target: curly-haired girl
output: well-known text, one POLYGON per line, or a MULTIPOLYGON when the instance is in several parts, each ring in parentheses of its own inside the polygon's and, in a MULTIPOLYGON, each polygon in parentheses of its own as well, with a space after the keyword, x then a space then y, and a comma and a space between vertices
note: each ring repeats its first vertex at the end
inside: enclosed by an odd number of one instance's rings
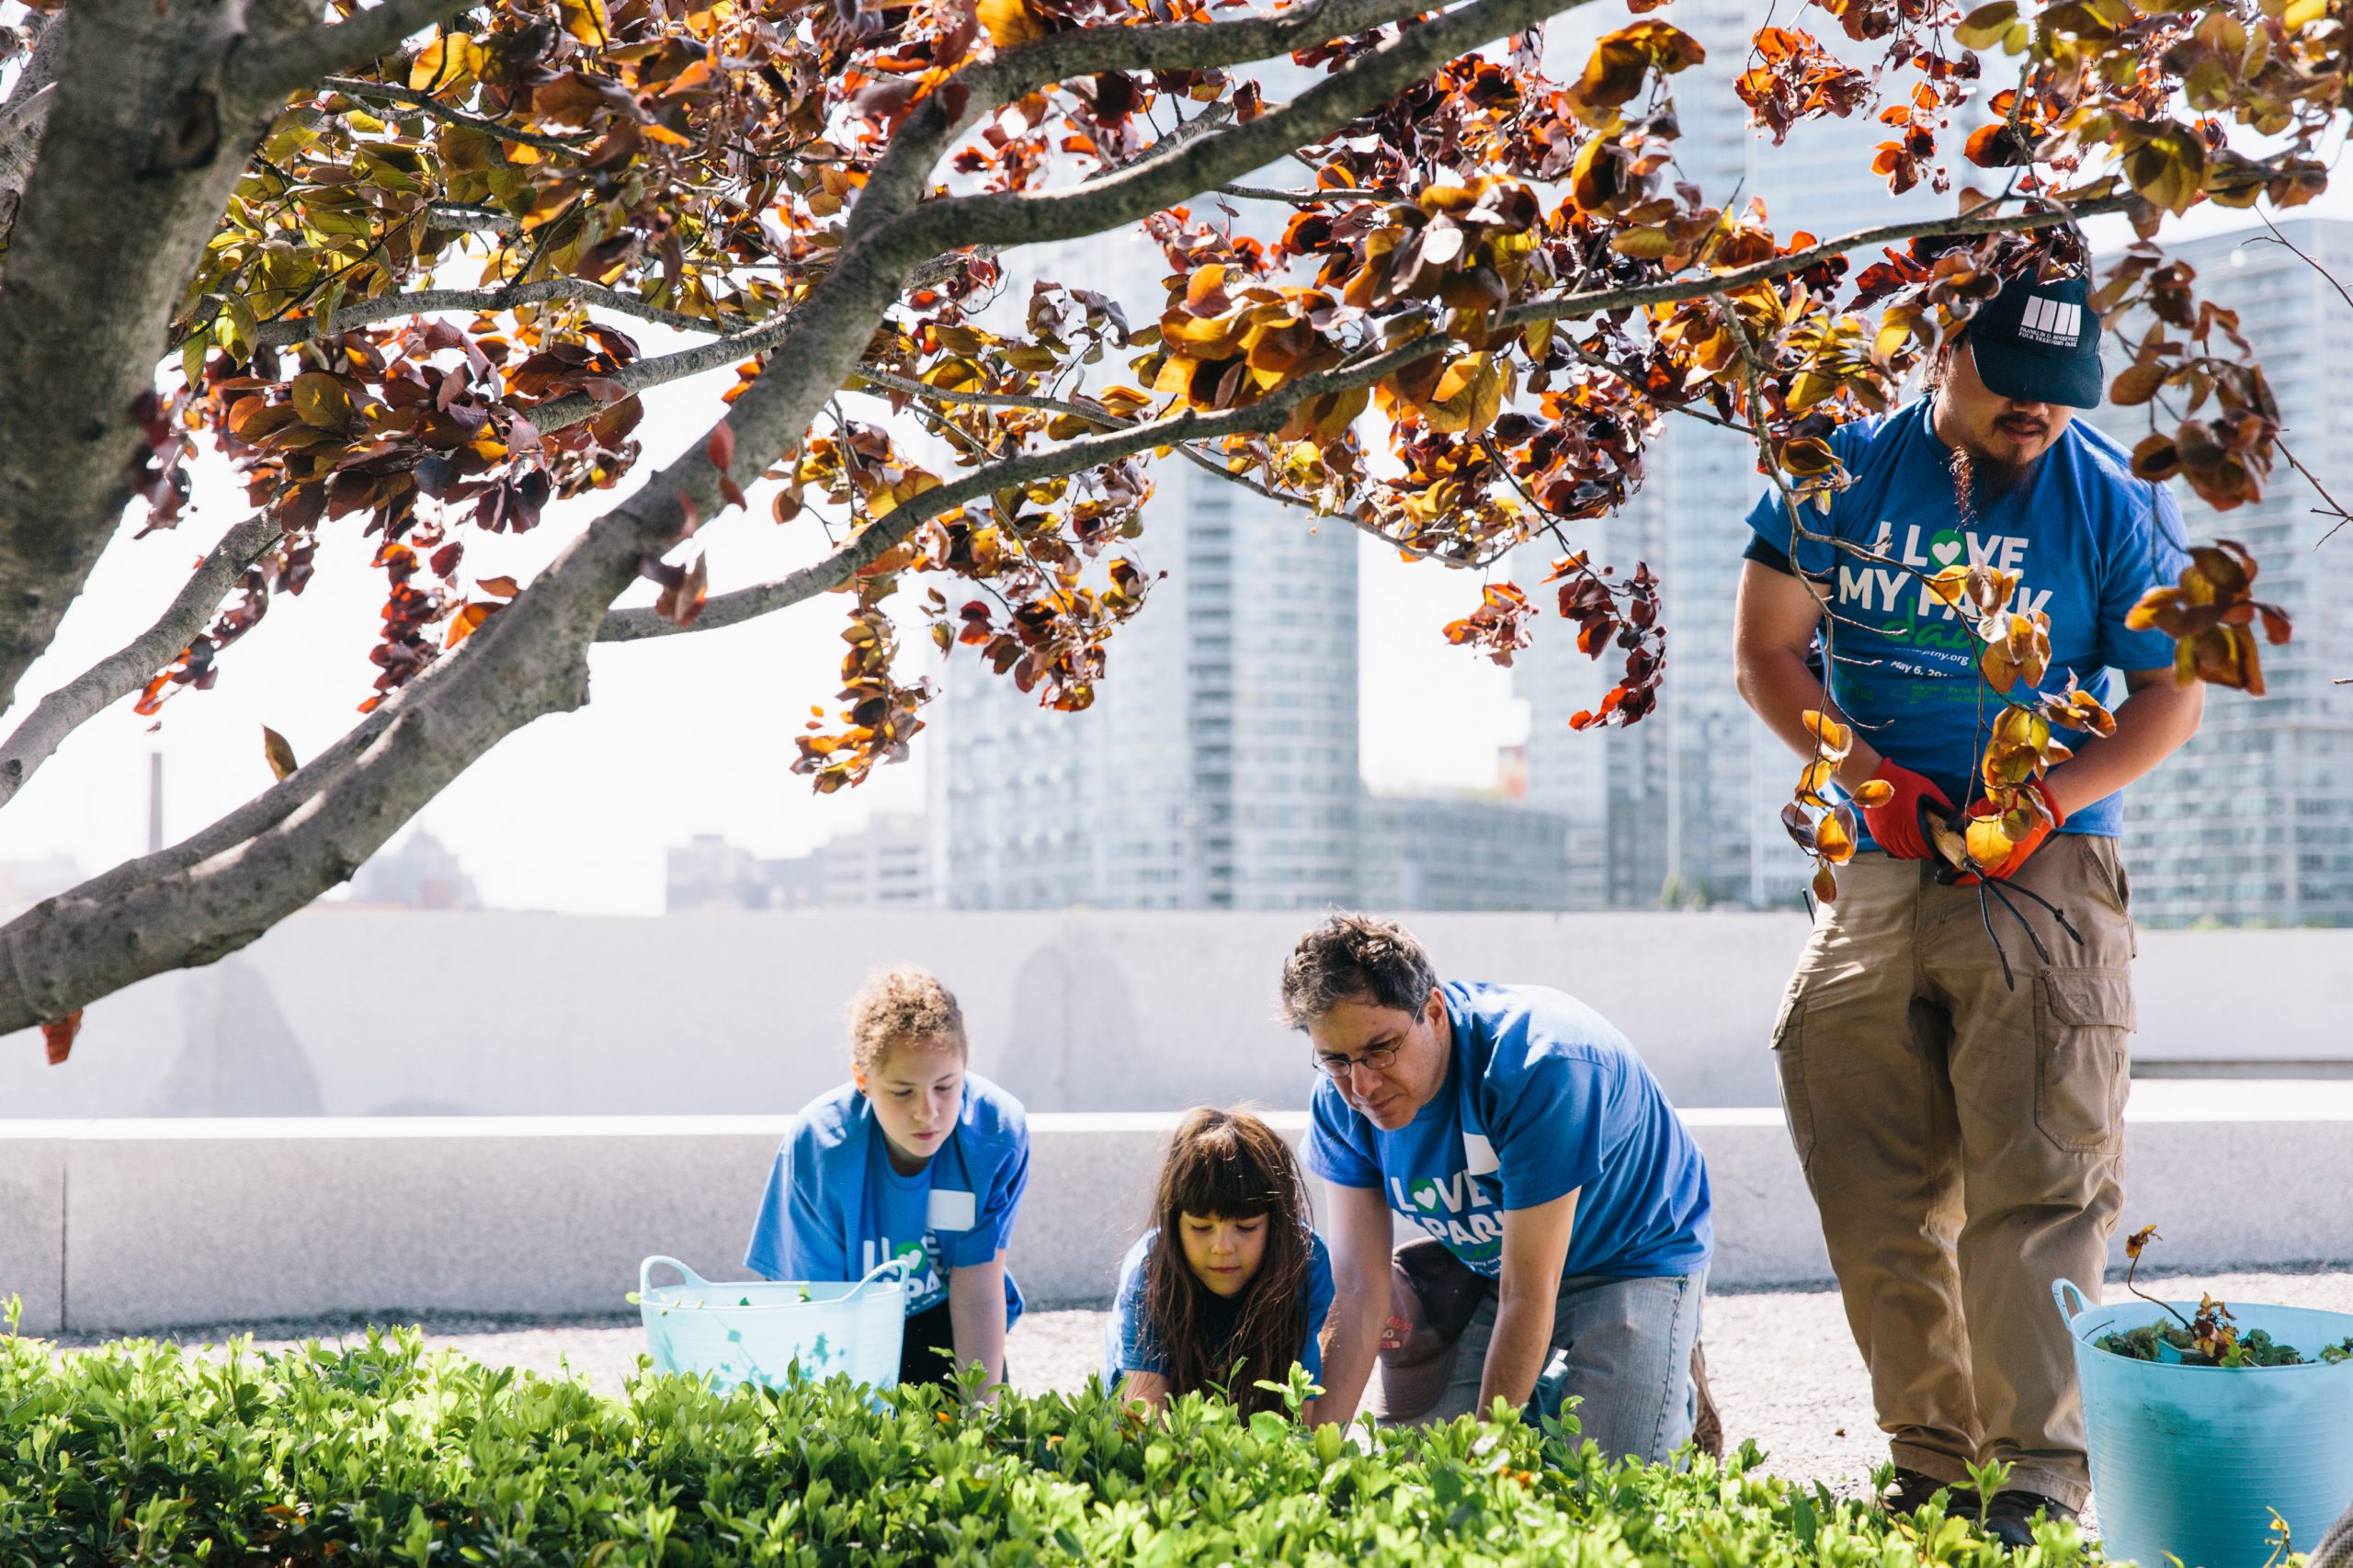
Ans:
POLYGON ((849 1007, 853 1078, 803 1108, 772 1169, 746 1255, 746 1266, 769 1279, 852 1281, 894 1256, 911 1264, 901 1381, 952 1383, 955 1369, 979 1361, 991 1388, 1002 1381, 1005 1334, 1022 1311, 1022 1296, 1004 1265, 1005 1252, 1028 1178, 1029 1145, 1023 1107, 1004 1090, 967 1069, 969 1051, 961 1007, 944 984, 924 970, 903 966, 872 974, 849 1007))

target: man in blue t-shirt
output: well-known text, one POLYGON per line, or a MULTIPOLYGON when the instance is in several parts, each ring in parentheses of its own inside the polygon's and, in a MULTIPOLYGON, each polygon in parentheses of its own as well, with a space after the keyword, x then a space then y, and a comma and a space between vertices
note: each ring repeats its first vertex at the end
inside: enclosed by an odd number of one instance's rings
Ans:
POLYGON ((1354 1413, 1383 1340, 1437 1340, 1445 1356, 1390 1372, 1404 1357, 1384 1358, 1384 1415, 1428 1421, 1531 1402, 1543 1380, 1546 1412, 1573 1398, 1584 1434, 1608 1453, 1664 1461, 1693 1431, 1692 1369, 1711 1244, 1710 1188, 1702 1155, 1625 1038, 1574 997, 1541 987, 1438 982, 1426 952, 1403 926, 1370 916, 1336 914, 1301 939, 1285 968, 1281 1004, 1286 1021, 1307 1034, 1319 1069, 1305 1159, 1327 1186, 1325 1221, 1335 1278, 1318 1418, 1346 1420, 1354 1413), (1427 1237, 1396 1255, 1416 1307, 1435 1310, 1441 1295, 1465 1316, 1436 1331, 1392 1305, 1392 1213, 1419 1227, 1427 1237))
POLYGON ((2061 1277, 2096 1295, 2119 1210, 2133 942, 2120 858, 2121 790, 2190 738, 2201 714, 2200 687, 2176 686, 2171 639, 2125 623, 2144 591, 2175 580, 2184 563, 2179 513, 2165 489, 2131 476, 2130 453, 2072 414, 2099 402, 2099 323, 2083 277, 2011 281, 1938 352, 1928 397, 1839 428, 1830 441, 1849 480, 1824 514, 1808 505, 1796 518, 1771 487, 1754 509, 1734 630, 1738 686, 1754 710, 1796 751, 1814 755, 1806 710, 1836 713, 1855 735, 1836 779, 1860 805, 1862 851, 1841 871, 1786 994, 1773 1038, 1785 1107, 1897 1471, 1884 1502, 1909 1511, 1985 1460, 2012 1466, 1984 1520, 2001 1540, 2026 1544, 2036 1513, 2075 1518, 2089 1491, 2070 1338, 2044 1299, 2061 1277), (2059 732, 2075 756, 2027 785, 2040 804, 2028 835, 1980 877, 1945 857, 1927 822, 1987 810, 1981 761, 1995 716, 2039 695, 2023 680, 2005 695, 1980 677, 1979 646, 1927 580, 1956 563, 2018 574, 2013 610, 2047 616, 2051 657, 2043 692, 2075 683, 2116 708, 2110 738, 2059 732))

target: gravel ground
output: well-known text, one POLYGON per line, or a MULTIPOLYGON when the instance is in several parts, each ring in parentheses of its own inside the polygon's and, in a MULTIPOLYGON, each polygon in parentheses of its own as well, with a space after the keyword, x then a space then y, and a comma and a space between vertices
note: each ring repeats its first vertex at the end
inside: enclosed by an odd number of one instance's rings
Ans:
MULTIPOLYGON (((1713 1294, 1707 1304, 1704 1336, 1712 1387, 1732 1442, 1753 1437, 1768 1457, 1767 1468, 1802 1480, 1821 1479, 1842 1494, 1859 1494, 1886 1452, 1872 1418, 1867 1381, 1833 1290, 1776 1290, 1713 1294)), ((420 1323, 429 1341, 486 1362, 551 1374, 570 1370, 607 1393, 619 1393, 645 1345, 640 1324, 627 1317, 556 1323, 427 1316, 420 1323)), ((1076 1391, 1101 1364, 1105 1312, 1082 1311, 1032 1311, 1008 1335, 1007 1357, 1014 1384, 1019 1389, 1076 1391)), ((2204 1290, 2227 1301, 2260 1301, 2353 1312, 2353 1270, 2288 1274, 2177 1275, 2142 1282, 2165 1300, 2194 1299, 2204 1290)), ((212 1326, 171 1331, 165 1337, 196 1347, 250 1332, 259 1349, 288 1349, 313 1337, 328 1341, 365 1335, 364 1322, 347 1320, 212 1326)), ((57 1342, 65 1347, 98 1344, 98 1337, 68 1335, 57 1342)))

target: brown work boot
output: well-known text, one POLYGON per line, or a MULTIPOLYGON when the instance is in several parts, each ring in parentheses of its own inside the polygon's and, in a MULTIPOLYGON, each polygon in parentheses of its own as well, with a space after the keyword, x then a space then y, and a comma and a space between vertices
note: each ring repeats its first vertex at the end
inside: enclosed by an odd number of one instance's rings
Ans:
POLYGON ((1691 1439, 1697 1450, 1721 1461, 1725 1450, 1724 1432, 1720 1412, 1713 1400, 1707 1380, 1703 1345, 1695 1343, 1690 1364, 1690 1374, 1696 1394, 1696 1419, 1691 1439))
POLYGON ((2078 1521, 2078 1511, 2043 1494, 2020 1489, 2006 1489, 1995 1494, 1987 1506, 1984 1522, 1987 1533, 2010 1548, 2020 1549, 2035 1545, 2033 1524, 2039 1519, 2078 1521))
POLYGON ((1981 1509, 1975 1492, 1964 1486, 1958 1486, 1908 1467, 1895 1466, 1893 1480, 1877 1499, 1880 1507, 1889 1515, 1909 1517, 1927 1507, 1939 1492, 1946 1494, 1946 1517, 1975 1520, 1981 1509))

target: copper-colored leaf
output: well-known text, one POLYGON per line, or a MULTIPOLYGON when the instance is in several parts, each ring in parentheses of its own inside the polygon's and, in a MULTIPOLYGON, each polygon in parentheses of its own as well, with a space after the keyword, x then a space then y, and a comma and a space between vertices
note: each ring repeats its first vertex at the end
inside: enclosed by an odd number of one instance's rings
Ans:
POLYGON ((1842 804, 1826 815, 1815 825, 1815 845, 1817 855, 1832 864, 1843 864, 1851 858, 1857 849, 1857 836, 1854 814, 1850 807, 1842 804))
POLYGON ((43 1021, 40 1025, 48 1065, 59 1065, 66 1061, 83 1021, 84 1014, 78 1007, 59 1019, 43 1021))
POLYGON ((266 759, 276 779, 283 780, 298 770, 299 765, 290 744, 281 733, 264 724, 262 731, 266 759))
POLYGON ((1966 830, 1965 840, 1970 858, 1983 868, 1996 867, 2006 861, 2015 846, 2006 832, 2002 819, 1995 817, 1979 817, 1971 819, 1966 830))
POLYGON ((1806 710, 1801 719, 1806 730, 1817 741, 1817 756, 1833 761, 1842 760, 1851 752, 1852 735, 1847 726, 1816 710, 1806 710))
POLYGON ((495 602, 471 601, 460 607, 451 619, 445 641, 445 647, 454 647, 472 634, 494 613, 505 607, 495 602))

